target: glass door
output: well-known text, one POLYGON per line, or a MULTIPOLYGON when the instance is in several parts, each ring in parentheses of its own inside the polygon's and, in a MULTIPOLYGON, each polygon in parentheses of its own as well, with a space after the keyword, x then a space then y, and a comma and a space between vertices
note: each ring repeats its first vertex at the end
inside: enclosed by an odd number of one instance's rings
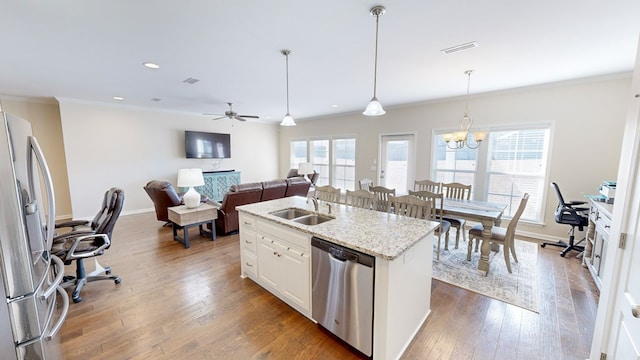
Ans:
POLYGON ((380 164, 379 185, 389 188, 396 189, 396 195, 406 194, 409 189, 413 189, 411 183, 413 182, 415 165, 414 134, 400 134, 398 135, 382 135, 380 139, 380 164))

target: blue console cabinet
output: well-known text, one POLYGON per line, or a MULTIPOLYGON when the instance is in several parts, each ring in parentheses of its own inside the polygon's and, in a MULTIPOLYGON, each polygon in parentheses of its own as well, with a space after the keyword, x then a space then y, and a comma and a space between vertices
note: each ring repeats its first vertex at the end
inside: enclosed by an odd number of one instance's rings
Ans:
POLYGON ((224 171, 222 172, 203 172, 205 185, 200 187, 196 187, 196 189, 200 194, 204 194, 210 199, 221 202, 231 185, 238 185, 241 181, 241 173, 237 171, 224 171))

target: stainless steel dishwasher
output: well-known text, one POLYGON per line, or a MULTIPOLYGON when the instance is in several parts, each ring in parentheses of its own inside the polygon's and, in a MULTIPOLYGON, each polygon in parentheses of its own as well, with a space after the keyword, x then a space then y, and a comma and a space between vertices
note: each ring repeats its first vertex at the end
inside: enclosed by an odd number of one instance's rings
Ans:
POLYGON ((374 276, 375 258, 371 256, 335 244, 313 236, 311 241, 312 249, 312 317, 322 326, 367 356, 372 356, 373 320, 374 284, 374 276))

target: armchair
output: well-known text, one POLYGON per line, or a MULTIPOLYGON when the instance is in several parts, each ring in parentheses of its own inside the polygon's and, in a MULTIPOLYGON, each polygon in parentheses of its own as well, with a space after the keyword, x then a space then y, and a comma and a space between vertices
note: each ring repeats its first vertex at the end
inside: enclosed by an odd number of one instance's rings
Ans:
MULTIPOLYGON (((168 207, 177 206, 183 204, 183 198, 182 200, 183 193, 178 193, 175 189, 172 184, 166 181, 151 180, 143 187, 145 191, 149 196, 153 202, 156 214, 157 220, 166 222, 163 226, 167 226, 171 224, 168 217, 168 207)), ((201 202, 206 202, 207 197, 201 194, 201 202)))
POLYGON ((102 267, 97 261, 96 257, 101 255, 111 246, 112 233, 123 206, 124 200, 124 191, 115 187, 105 192, 101 208, 92 221, 83 221, 77 220, 56 224, 56 229, 69 228, 70 231, 54 236, 51 254, 58 256, 67 266, 76 261, 76 276, 65 276, 62 287, 67 288, 76 285, 71 297, 75 303, 82 301, 80 293, 87 282, 99 280, 112 280, 118 285, 121 281, 120 277, 112 275, 110 267, 102 267), (84 259, 92 257, 95 259, 96 270, 87 276, 84 264, 84 259), (107 275, 100 275, 103 271, 107 275))

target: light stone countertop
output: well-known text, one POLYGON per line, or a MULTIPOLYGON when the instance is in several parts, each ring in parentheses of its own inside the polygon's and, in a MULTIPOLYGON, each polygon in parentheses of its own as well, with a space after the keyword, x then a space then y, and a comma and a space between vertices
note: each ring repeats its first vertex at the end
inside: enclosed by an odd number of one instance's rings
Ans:
MULTIPOLYGON (((275 211, 290 208, 296 208, 314 211, 314 207, 312 202, 307 203, 307 198, 296 196, 239 206, 235 208, 240 212, 244 212, 318 237, 337 244, 374 256, 388 260, 392 260, 396 258, 425 236, 433 232, 438 225, 437 222, 428 221, 349 206, 342 204, 331 203, 331 215, 335 219, 316 225, 305 225, 269 214, 275 211)), ((325 215, 328 213, 328 207, 326 202, 320 201, 318 213, 325 215)))

